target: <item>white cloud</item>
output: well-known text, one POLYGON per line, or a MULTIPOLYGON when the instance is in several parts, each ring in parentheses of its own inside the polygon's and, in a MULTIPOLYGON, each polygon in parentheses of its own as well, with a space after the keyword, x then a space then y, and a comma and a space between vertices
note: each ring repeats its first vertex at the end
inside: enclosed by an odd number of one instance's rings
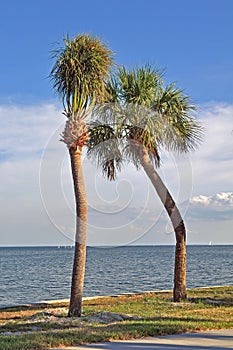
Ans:
POLYGON ((201 195, 192 197, 189 201, 188 217, 191 218, 201 220, 199 219, 205 220, 209 220, 216 221, 223 220, 227 221, 233 219, 233 192, 221 192, 211 196, 207 196, 201 195))
POLYGON ((210 202, 210 198, 212 197, 202 196, 204 195, 201 195, 191 198, 190 203, 195 204, 193 205, 198 204, 198 205, 201 204, 202 206, 206 206, 209 205, 210 202))
POLYGON ((200 147, 195 153, 191 154, 191 158, 193 173, 194 194, 199 195, 201 193, 208 196, 214 193, 219 193, 223 191, 228 192, 232 191, 233 156, 233 105, 223 105, 211 105, 203 107, 199 112, 202 121, 205 128, 205 136, 203 142, 200 147))
MULTIPOLYGON (((1 204, 1 223, 0 244, 69 244, 73 236, 74 222, 74 207, 72 181, 70 174, 70 167, 65 146, 59 140, 59 125, 63 125, 64 118, 56 106, 50 103, 38 106, 23 107, 19 106, 0 106, 1 127, 0 134, 0 164, 1 180, 0 184, 1 204), (41 190, 49 216, 53 224, 49 221, 41 200, 41 190), (39 174, 41 173, 41 183, 39 184, 39 174)), ((213 105, 203 108, 200 112, 206 131, 205 139, 199 150, 188 158, 166 157, 160 172, 165 180, 176 201, 180 203, 186 201, 186 206, 181 207, 184 214, 189 203, 190 209, 187 216, 187 227, 198 234, 190 238, 191 242, 203 242, 209 222, 213 236, 222 225, 225 236, 221 236, 225 242, 231 241, 232 229, 230 225, 232 214, 233 126, 233 105, 213 105), (216 225, 210 225, 213 219, 216 225)), ((166 235, 167 215, 161 215, 162 207, 151 185, 143 172, 138 172, 129 167, 119 176, 117 182, 107 183, 96 170, 90 170, 86 163, 84 166, 89 204, 91 208, 90 212, 89 243, 93 244, 99 241, 102 245, 107 239, 110 244, 112 239, 118 242, 126 242, 142 236, 140 243, 154 244, 169 243, 172 237, 166 235), (107 215, 107 219, 97 213, 101 209, 107 215), (112 210, 116 212, 113 217, 108 212, 112 210), (117 237, 113 226, 118 226, 117 237), (109 227, 113 228, 110 235, 108 231, 109 227), (95 226, 101 228, 96 231, 95 226)))
POLYGON ((26 107, 16 106, 0 106, 1 129, 0 130, 0 161, 2 157, 7 158, 11 156, 18 158, 19 156, 33 154, 34 156, 44 148, 48 139, 55 130, 62 122, 61 112, 52 104, 47 104, 43 105, 31 106, 26 107))
MULTIPOLYGON (((49 138, 55 132, 62 121, 61 112, 52 104, 45 104, 43 105, 29 106, 25 107, 19 106, 10 106, 4 105, 0 106, 1 129, 0 130, 0 171, 1 175, 0 190, 0 202, 1 206, 0 219, 1 224, 0 241, 0 245, 6 244, 17 245, 49 244, 53 244, 60 239, 59 235, 47 218, 46 213, 43 207, 40 195, 39 177, 40 169, 41 155, 46 147, 49 138)), ((57 149, 63 146, 57 141, 57 149)))
POLYGON ((191 198, 190 203, 194 205, 198 205, 201 207, 212 207, 213 209, 220 210, 224 209, 229 208, 229 209, 233 207, 233 192, 222 192, 216 194, 212 196, 205 196, 201 195, 191 198))

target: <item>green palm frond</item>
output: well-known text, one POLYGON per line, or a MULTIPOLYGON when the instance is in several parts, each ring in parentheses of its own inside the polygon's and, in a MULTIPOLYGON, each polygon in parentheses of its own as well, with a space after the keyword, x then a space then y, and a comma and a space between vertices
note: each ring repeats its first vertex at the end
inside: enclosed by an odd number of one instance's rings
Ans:
POLYGON ((106 93, 107 91, 105 102, 108 103, 115 103, 119 101, 119 88, 120 88, 117 80, 115 76, 113 75, 110 80, 107 81, 105 85, 106 87, 106 93))
POLYGON ((190 150, 195 150, 200 143, 203 137, 203 129, 197 119, 193 117, 193 112, 197 109, 191 102, 189 97, 183 93, 183 91, 175 87, 174 83, 165 88, 161 95, 154 104, 152 108, 158 111, 158 115, 157 120, 160 125, 161 130, 157 133, 159 142, 167 149, 177 151, 178 153, 187 152, 190 150))
POLYGON ((123 67, 118 71, 117 76, 119 83, 120 87, 119 92, 120 90, 120 95, 122 99, 125 103, 131 103, 148 106, 149 107, 152 101, 157 93, 158 89, 160 89, 163 84, 161 74, 158 69, 153 69, 148 65, 144 66, 146 67, 137 68, 130 71, 127 71, 125 67, 123 67))
POLYGON ((104 176, 106 176, 110 181, 115 180, 117 171, 120 171, 123 162, 122 153, 122 139, 116 136, 116 132, 114 128, 110 125, 102 124, 98 121, 95 121, 89 124, 89 132, 88 149, 87 154, 90 159, 102 170, 104 176))
POLYGON ((112 139, 116 138, 115 135, 115 133, 113 127, 110 125, 100 123, 102 122, 96 121, 91 121, 93 122, 89 123, 89 130, 90 134, 89 141, 88 140, 89 147, 88 152, 93 149, 96 145, 109 140, 112 139))

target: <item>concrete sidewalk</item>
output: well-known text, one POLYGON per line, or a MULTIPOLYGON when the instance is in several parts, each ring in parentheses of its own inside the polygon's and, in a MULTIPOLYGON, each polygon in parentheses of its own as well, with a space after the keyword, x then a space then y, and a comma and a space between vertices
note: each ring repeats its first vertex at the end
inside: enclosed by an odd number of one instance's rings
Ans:
MULTIPOLYGON (((209 349, 220 350, 233 349, 233 328, 228 330, 222 330, 205 332, 195 333, 191 333, 167 336, 154 337, 150 337, 141 339, 125 341, 121 341, 101 343, 82 346, 62 348, 68 350, 134 350, 153 350, 151 349, 160 350, 205 350, 209 349)), ((57 348, 52 350, 58 350, 57 348)))

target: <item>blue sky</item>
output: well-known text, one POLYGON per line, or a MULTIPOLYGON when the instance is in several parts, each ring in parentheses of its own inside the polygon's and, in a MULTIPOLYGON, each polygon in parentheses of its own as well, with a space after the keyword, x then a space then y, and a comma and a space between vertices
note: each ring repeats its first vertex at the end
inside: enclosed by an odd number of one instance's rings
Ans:
MULTIPOLYGON (((197 116, 206 128, 206 137, 200 150, 188 158, 179 159, 172 155, 163 154, 164 163, 161 173, 186 216, 190 244, 208 243, 211 239, 215 244, 232 243, 233 191, 232 184, 233 156, 232 151, 233 133, 233 47, 232 43, 233 29, 233 0, 171 0, 165 1, 155 0, 133 1, 91 0, 87 2, 79 1, 42 0, 37 2, 28 0, 10 1, 0 3, 1 62, 0 67, 0 114, 2 122, 0 131, 1 215, 0 245, 70 244, 73 236, 73 198, 69 166, 64 145, 58 142, 60 129, 64 122, 61 112, 61 105, 52 89, 48 76, 53 63, 50 58, 52 50, 57 47, 65 35, 74 36, 78 33, 88 32, 101 38, 115 53, 116 64, 124 64, 128 67, 149 63, 165 69, 167 82, 176 81, 178 86, 191 96, 192 101, 199 107, 197 116)), ((89 175, 90 164, 86 164, 89 208, 89 244, 127 244, 134 241, 143 244, 174 244, 174 239, 158 202, 150 197, 153 192, 142 172, 138 173, 131 169, 126 169, 114 186, 108 184, 97 174, 94 180, 89 175), (119 213, 113 219, 116 231, 111 226, 110 235, 108 225, 109 212, 119 213), (106 213, 105 219, 94 210, 101 199, 101 211, 106 213), (94 195, 93 186, 97 190, 98 196, 94 195), (148 196, 143 192, 146 187, 148 196), (106 221, 105 227, 100 226, 106 221), (123 204, 124 210, 119 209, 123 204)))
POLYGON ((4 99, 13 98, 19 103, 26 103, 36 100, 53 98, 53 93, 47 79, 52 63, 49 59, 49 53, 68 32, 72 36, 84 32, 88 32, 98 36, 115 52, 115 58, 118 64, 124 64, 128 66, 139 65, 148 62, 166 68, 169 81, 174 80, 192 96, 196 103, 207 101, 232 101, 233 81, 233 51, 232 40, 233 24, 232 20, 233 4, 231 0, 180 0, 176 1, 148 0, 143 1, 135 0, 126 0, 111 1, 102 0, 78 1, 42 0, 37 2, 28 0, 14 1, 1 2, 0 8, 1 58, 0 74, 1 78, 0 96, 4 99))

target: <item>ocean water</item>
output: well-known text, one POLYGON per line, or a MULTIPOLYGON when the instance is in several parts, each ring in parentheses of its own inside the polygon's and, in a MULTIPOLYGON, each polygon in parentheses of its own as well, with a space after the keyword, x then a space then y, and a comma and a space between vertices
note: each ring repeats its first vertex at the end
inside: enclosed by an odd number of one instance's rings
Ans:
MULTIPOLYGON (((87 257, 84 296, 111 295, 132 292, 138 292, 152 290, 173 289, 173 269, 175 248, 171 246, 131 246, 129 247, 107 248, 87 248, 87 257)), ((0 306, 5 306, 21 304, 45 300, 69 298, 74 249, 61 247, 18 247, 16 248, 0 248, 0 306)), ((187 246, 187 287, 198 287, 233 284, 233 246, 187 246)))

